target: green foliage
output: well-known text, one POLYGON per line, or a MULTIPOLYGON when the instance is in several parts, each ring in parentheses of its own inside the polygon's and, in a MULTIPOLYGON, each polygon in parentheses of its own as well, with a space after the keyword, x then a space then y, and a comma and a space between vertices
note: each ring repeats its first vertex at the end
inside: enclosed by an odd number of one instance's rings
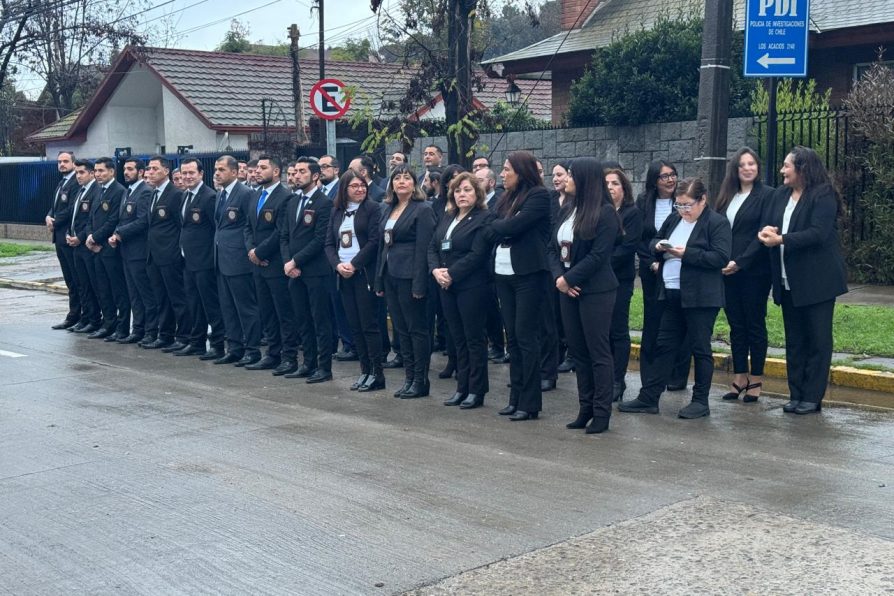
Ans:
POLYGON ((504 101, 498 101, 494 107, 489 111, 482 115, 483 124, 490 130, 495 130, 499 131, 507 129, 514 130, 523 130, 534 129, 542 124, 531 112, 525 103, 519 106, 514 106, 504 101))
MULTIPOLYGON (((636 125, 647 123, 693 120, 697 112, 703 19, 691 15, 676 18, 664 17, 658 20, 651 29, 643 29, 623 35, 607 46, 594 51, 592 61, 584 75, 572 85, 569 118, 571 125, 636 125)), ((750 93, 754 83, 740 75, 736 67, 731 72, 730 115, 735 117, 747 113, 750 93)), ((732 47, 732 64, 742 64, 742 33, 735 32, 732 47)))
MULTIPOLYGON (((776 154, 781 162, 783 157, 796 145, 810 146, 815 149, 822 159, 826 158, 827 149, 824 142, 826 138, 834 139, 835 135, 830 135, 830 126, 834 126, 830 104, 831 88, 822 93, 817 92, 816 81, 812 79, 801 80, 781 79, 777 86, 777 141, 776 154)), ((751 111, 756 116, 768 116, 769 93, 762 85, 754 89, 751 100, 751 111)), ((835 147, 829 146, 829 152, 835 154, 835 147)))
POLYGON ((878 61, 861 78, 854 86, 845 103, 852 125, 866 139, 862 146, 855 144, 857 150, 850 156, 854 163, 868 173, 864 191, 858 202, 858 216, 864 232, 862 240, 857 236, 848 251, 848 261, 855 281, 894 284, 894 70, 878 61))
POLYGON ((0 258, 21 256, 35 251, 40 252, 55 250, 51 246, 43 245, 24 244, 9 242, 0 242, 0 258))
POLYGON ((237 19, 233 19, 230 24, 230 29, 224 36, 223 40, 215 49, 215 51, 233 53, 243 53, 256 55, 279 56, 289 56, 289 45, 284 43, 275 45, 268 45, 257 43, 252 43, 249 39, 250 30, 248 26, 242 23, 237 19))
POLYGON ((373 49, 371 40, 367 38, 362 40, 348 39, 340 46, 334 47, 328 49, 327 59, 335 61, 369 62, 371 56, 377 56, 377 52, 373 49))

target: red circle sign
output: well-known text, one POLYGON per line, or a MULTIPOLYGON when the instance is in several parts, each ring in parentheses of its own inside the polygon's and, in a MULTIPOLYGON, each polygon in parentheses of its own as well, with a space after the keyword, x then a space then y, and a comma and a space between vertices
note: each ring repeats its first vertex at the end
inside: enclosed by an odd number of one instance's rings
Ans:
POLYGON ((310 93, 310 102, 313 112, 323 120, 336 120, 345 115, 350 106, 350 99, 345 92, 345 84, 335 78, 327 78, 319 81, 312 86, 310 93))

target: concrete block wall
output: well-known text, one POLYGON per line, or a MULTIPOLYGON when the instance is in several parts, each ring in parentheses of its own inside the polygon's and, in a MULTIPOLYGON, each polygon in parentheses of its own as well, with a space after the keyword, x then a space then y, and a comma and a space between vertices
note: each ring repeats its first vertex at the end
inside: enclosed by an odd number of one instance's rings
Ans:
MULTIPOLYGON (((697 174, 697 165, 694 160, 696 148, 696 121, 648 124, 632 127, 600 127, 508 132, 504 134, 492 133, 482 135, 478 142, 481 149, 479 153, 488 154, 496 148, 490 160, 497 174, 508 152, 523 149, 532 151, 544 164, 547 177, 557 162, 583 156, 592 156, 598 159, 618 161, 629 175, 637 193, 642 190, 648 164, 655 159, 666 159, 675 164, 681 177, 697 174)), ((728 156, 743 146, 755 146, 753 118, 730 119, 728 131, 728 156)), ((410 162, 418 171, 422 167, 421 151, 426 145, 435 144, 446 150, 446 137, 419 138, 410 154, 410 162)), ((399 150, 397 143, 388 145, 388 152, 399 150)))

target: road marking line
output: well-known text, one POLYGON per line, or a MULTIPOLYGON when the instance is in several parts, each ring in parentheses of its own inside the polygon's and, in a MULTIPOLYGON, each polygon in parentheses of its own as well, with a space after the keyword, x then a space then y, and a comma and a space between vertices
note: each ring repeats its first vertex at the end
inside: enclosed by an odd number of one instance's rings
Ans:
POLYGON ((27 355, 14 352, 2 350, 0 350, 0 356, 2 356, 12 358, 18 358, 27 357, 25 356, 27 355))

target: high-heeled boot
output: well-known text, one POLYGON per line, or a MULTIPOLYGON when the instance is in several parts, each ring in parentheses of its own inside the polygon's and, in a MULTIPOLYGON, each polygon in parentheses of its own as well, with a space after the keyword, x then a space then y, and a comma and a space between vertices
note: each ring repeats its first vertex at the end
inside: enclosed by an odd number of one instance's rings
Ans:
POLYGON ((588 422, 593 418, 592 408, 585 408, 581 407, 577 418, 573 421, 566 424, 566 428, 571 429, 582 429, 586 427, 588 422))

